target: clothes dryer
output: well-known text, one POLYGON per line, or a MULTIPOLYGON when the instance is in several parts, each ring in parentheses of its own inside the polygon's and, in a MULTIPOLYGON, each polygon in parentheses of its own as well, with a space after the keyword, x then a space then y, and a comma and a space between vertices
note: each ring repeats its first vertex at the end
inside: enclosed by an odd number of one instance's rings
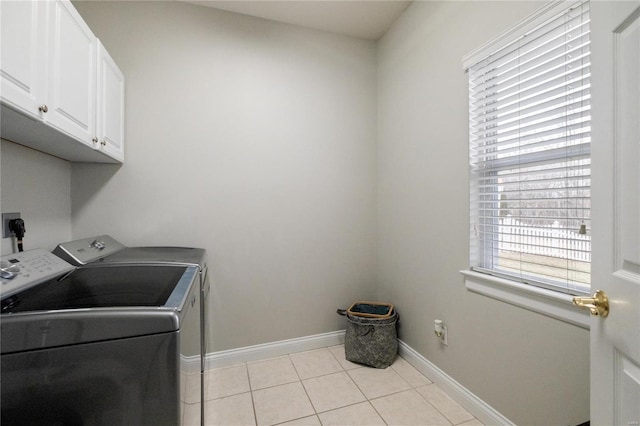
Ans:
MULTIPOLYGON (((201 306, 200 311, 200 326, 201 358, 196 362, 200 373, 200 401, 205 401, 205 391, 208 387, 205 382, 206 356, 210 347, 210 341, 211 337, 208 312, 210 287, 210 277, 207 262, 206 250, 201 248, 166 246, 153 246, 127 247, 109 235, 100 235, 59 244, 52 252, 72 265, 88 267, 99 265, 128 265, 133 264, 194 266, 198 268, 199 281, 201 294, 200 299, 201 306)), ((189 367, 185 369, 193 373, 196 368, 192 358, 188 361, 189 367)), ((202 420, 204 418, 204 402, 200 408, 202 420)), ((189 399, 188 403, 196 403, 194 399, 189 399)))

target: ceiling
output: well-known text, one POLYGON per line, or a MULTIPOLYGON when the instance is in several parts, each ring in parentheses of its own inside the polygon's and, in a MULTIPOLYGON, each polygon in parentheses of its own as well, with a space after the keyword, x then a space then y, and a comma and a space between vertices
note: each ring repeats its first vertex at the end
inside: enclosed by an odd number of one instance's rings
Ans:
POLYGON ((244 1, 230 0, 181 0, 186 2, 276 21, 365 39, 376 40, 382 36, 409 5, 412 1, 400 0, 249 0, 244 1))

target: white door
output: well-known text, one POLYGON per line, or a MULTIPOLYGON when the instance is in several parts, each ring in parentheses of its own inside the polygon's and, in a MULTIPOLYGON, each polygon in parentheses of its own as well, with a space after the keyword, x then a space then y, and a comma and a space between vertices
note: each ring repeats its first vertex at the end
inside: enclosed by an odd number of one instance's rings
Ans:
POLYGON ((92 140, 96 137, 95 126, 96 82, 96 54, 97 40, 89 28, 68 0, 58 0, 49 4, 53 9, 51 13, 51 41, 50 56, 49 111, 46 116, 46 120, 53 126, 82 142, 93 147, 92 140))
POLYGON ((592 112, 592 199, 593 239, 592 288, 603 290, 609 298, 610 312, 606 318, 594 316, 591 322, 591 423, 595 425, 640 425, 640 419, 640 2, 591 1, 592 57, 592 112))
POLYGON ((36 118, 40 118, 43 113, 39 108, 45 109, 44 104, 46 76, 47 33, 47 11, 48 3, 36 1, 31 2, 3 1, 0 5, 0 93, 3 103, 18 111, 22 112, 36 118))
POLYGON ((98 148, 113 158, 124 162, 124 111, 125 81, 124 76, 100 41, 98 40, 97 93, 97 128, 99 143, 98 148))

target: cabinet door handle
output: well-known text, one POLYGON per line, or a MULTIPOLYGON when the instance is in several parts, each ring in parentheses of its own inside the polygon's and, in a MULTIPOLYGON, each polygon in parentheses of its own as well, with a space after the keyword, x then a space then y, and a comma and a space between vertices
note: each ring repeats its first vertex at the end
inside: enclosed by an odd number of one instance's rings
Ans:
POLYGON ((107 144, 105 140, 103 140, 99 143, 103 146, 107 146, 105 145, 107 144))
POLYGON ((40 112, 46 113, 48 112, 48 108, 46 104, 42 104, 44 105, 39 106, 39 108, 38 108, 40 112))
POLYGON ((95 136, 92 140, 92 141, 94 144, 98 143, 98 138, 96 137, 95 136))

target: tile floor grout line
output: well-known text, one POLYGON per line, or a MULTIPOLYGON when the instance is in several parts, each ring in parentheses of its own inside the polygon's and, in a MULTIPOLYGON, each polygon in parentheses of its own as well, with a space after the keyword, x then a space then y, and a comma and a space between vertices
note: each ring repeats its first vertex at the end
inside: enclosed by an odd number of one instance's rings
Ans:
MULTIPOLYGON (((330 373, 323 376, 334 374, 339 374, 344 373, 355 386, 365 399, 366 400, 344 406, 334 408, 330 410, 326 410, 319 413, 312 402, 313 407, 316 412, 316 416, 318 419, 321 425, 324 425, 320 417, 320 414, 327 413, 366 402, 371 405, 364 393, 353 379, 348 373, 346 369, 340 361, 330 349, 327 346, 326 348, 331 355, 341 367, 342 371, 337 373, 330 373)), ((322 375, 317 377, 323 377, 322 375)), ((380 416, 381 420, 383 418, 380 416)), ((304 388, 304 382, 303 385, 304 388)))
POLYGON ((350 407, 364 403, 370 402, 369 400, 365 399, 366 400, 362 401, 346 404, 348 405, 341 406, 326 410, 318 412, 316 412, 316 415, 324 414, 341 409, 350 407))
POLYGON ((433 408, 445 419, 452 425, 455 425, 455 423, 437 407, 430 401, 424 396, 419 392, 416 389, 416 393, 424 400, 433 408))
POLYGON ((304 383, 301 379, 300 382, 300 383, 313 409, 316 416, 318 415, 318 411, 311 398, 305 386, 304 387, 304 383))
MULTIPOLYGON (((289 420, 287 420, 282 422, 276 423, 267 426, 277 426, 285 424, 291 422, 304 419, 311 417, 316 417, 317 419, 318 415, 316 414, 311 414, 313 415, 304 416, 297 418, 289 420)), ((318 421, 320 421, 319 419, 318 417, 318 421)))
POLYGON ((302 379, 294 362, 293 361, 291 354, 287 354, 287 356, 293 367, 297 377, 300 382, 302 381, 302 379))
POLYGON ((250 389, 251 392, 260 391, 268 389, 271 389, 276 387, 294 383, 301 381, 298 379, 299 380, 294 380, 276 384, 263 387, 254 389, 250 389))
POLYGON ((371 407, 378 416, 384 423, 386 425, 388 425, 388 423, 371 402, 371 400, 363 391, 353 378, 349 373, 349 371, 346 371, 346 372, 348 376, 356 386, 361 393, 365 396, 366 401, 371 407))
POLYGON ((255 402, 252 388, 251 383, 251 377, 249 373, 249 368, 248 363, 244 363, 246 375, 249 387, 249 390, 251 401, 253 413, 254 425, 258 425, 256 408, 255 407, 255 402))
MULTIPOLYGON (((304 390, 306 395, 312 406, 315 414, 318 418, 318 420, 320 420, 318 414, 319 414, 317 409, 312 400, 304 384, 304 382, 300 377, 300 382, 304 390)), ((329 352, 331 356, 335 359, 335 357, 328 348, 327 346, 325 349, 329 352)), ((323 377, 332 374, 339 374, 337 373, 330 373, 315 377, 323 377)), ((336 361, 338 363, 343 372, 345 372, 344 369, 337 359, 336 361)), ((309 377, 311 378, 305 379, 308 380, 314 378, 314 377, 309 377)), ((292 359, 292 364, 294 365, 294 369, 296 368, 294 364, 292 359)), ((296 371, 297 373, 297 368, 296 371)))
MULTIPOLYGON (((416 387, 416 392, 428 403, 446 419, 452 424, 450 425, 456 426, 460 425, 466 422, 472 421, 475 417, 475 416, 471 419, 465 420, 461 422, 456 423, 440 409, 430 400, 425 396, 421 393, 417 391, 416 387)), ((434 383, 430 383, 432 384, 425 385, 420 387, 425 387, 435 385, 436 388, 440 389, 441 392, 443 390, 434 383)), ((465 407, 460 406, 461 408, 467 412, 469 411, 464 408, 465 407)))
MULTIPOLYGON (((286 384, 294 383, 298 382, 303 389, 308 400, 314 412, 314 415, 317 416, 317 412, 313 404, 303 383, 300 375, 290 354, 286 355, 294 370, 298 379, 297 381, 294 381, 286 384)), ((286 421, 274 424, 275 425, 297 420, 308 417, 310 416, 303 416, 303 417, 292 419, 286 420, 286 421)), ((272 386, 272 387, 281 386, 281 385, 272 386)), ((257 418, 256 420, 256 426, 257 424, 257 418)))
POLYGON ((416 390, 417 393, 430 405, 448 421, 453 425, 455 426, 456 424, 441 410, 427 398, 419 392, 416 390))
POLYGON ((378 396, 375 397, 367 400, 372 401, 373 401, 377 400, 391 396, 396 395, 414 390, 416 389, 406 389, 397 391, 391 393, 378 396))
MULTIPOLYGON (((398 371, 394 369, 392 365, 387 368, 391 368, 393 372, 399 376, 411 389, 407 389, 376 397, 372 398, 367 397, 357 384, 350 374, 349 376, 363 394, 367 400, 369 404, 374 410, 386 425, 388 425, 388 423, 382 415, 375 407, 372 401, 394 395, 411 390, 413 390, 419 394, 422 397, 419 392, 417 392, 416 388, 403 377, 398 371)), ((399 354, 396 357, 396 359, 401 357, 399 354)), ((449 420, 445 416, 445 419, 449 420)))
MULTIPOLYGON (((365 398, 365 400, 373 409, 382 421, 388 426, 388 423, 371 402, 373 400, 377 398, 369 398, 360 387, 351 375, 348 370, 343 368, 349 378, 356 386, 365 398)), ((394 373, 396 374, 409 385, 412 390, 413 386, 406 380, 390 365, 388 368, 391 368, 394 373)), ((380 398, 391 395, 399 393, 404 391, 399 391, 387 395, 383 395, 378 398, 380 398)), ((361 368, 368 368, 364 364, 361 368)), ((401 358, 399 354, 395 357, 401 358)), ((335 356, 330 350, 331 354, 335 356)), ((339 364, 342 365, 338 360, 339 364)), ((368 367, 369 369, 373 367, 368 367)), ((356 370, 357 368, 352 369, 356 370)))
MULTIPOLYGON (((406 379, 395 369, 394 369, 392 364, 388 367, 390 368, 408 385, 411 389, 415 389, 415 387, 406 379)), ((405 360, 399 355, 400 354, 396 355, 396 360, 394 360, 394 362, 399 358, 405 360)))
MULTIPOLYGON (((450 426, 458 426, 458 424, 454 424, 451 420, 428 400, 422 395, 414 388, 409 389, 392 393, 387 395, 383 395, 367 401, 371 403, 371 401, 382 399, 393 395, 397 395, 405 392, 414 391, 426 402, 433 408, 448 422, 450 426)), ((383 420, 388 426, 388 424, 382 415, 378 412, 373 404, 371 404, 373 408, 383 420)), ((471 419, 467 421, 474 420, 471 419)))
POLYGON ((411 390, 416 390, 408 383, 407 383, 410 387, 410 389, 405 389, 391 392, 391 393, 381 395, 370 398, 363 392, 353 378, 349 375, 349 376, 354 383, 355 383, 359 390, 360 390, 367 400, 372 401, 370 400, 375 400, 386 397, 387 396, 394 395, 411 390))
POLYGON ((367 401, 372 408, 383 422, 388 426, 389 423, 387 421, 382 415, 371 402, 371 400, 367 400, 367 401))

